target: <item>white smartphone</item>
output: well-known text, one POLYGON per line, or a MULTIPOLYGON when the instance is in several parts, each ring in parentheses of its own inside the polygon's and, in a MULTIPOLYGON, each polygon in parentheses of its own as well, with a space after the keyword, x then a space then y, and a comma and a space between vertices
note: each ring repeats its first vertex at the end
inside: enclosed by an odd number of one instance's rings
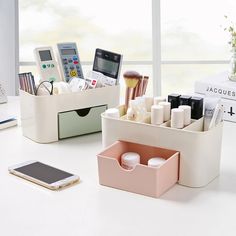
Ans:
POLYGON ((45 187, 52 190, 58 190, 58 189, 72 184, 79 181, 80 180, 79 176, 69 173, 59 169, 53 167, 34 160, 33 160, 12 166, 8 169, 10 173, 30 181, 45 187))

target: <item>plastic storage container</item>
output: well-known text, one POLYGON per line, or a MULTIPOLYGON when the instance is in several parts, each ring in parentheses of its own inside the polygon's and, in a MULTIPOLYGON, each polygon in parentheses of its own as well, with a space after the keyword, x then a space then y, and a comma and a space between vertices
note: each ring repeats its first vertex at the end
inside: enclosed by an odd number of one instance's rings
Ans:
MULTIPOLYGON (((158 126, 145 123, 141 123, 120 119, 106 117, 102 113, 102 128, 103 146, 106 147, 118 140, 124 140, 130 142, 160 147, 180 151, 179 184, 191 187, 201 187, 206 185, 219 175, 220 167, 221 148, 222 138, 223 122, 222 122, 212 129, 208 131, 203 131, 203 118, 200 119, 193 122, 188 126, 182 129, 176 129, 168 127, 168 123, 158 126)), ((124 117, 124 106, 120 106, 120 115, 124 117)))
POLYGON ((21 123, 23 132, 23 135, 31 139, 36 142, 43 143, 48 143, 57 141, 60 139, 93 132, 101 131, 101 113, 105 111, 108 108, 116 106, 119 104, 119 86, 110 86, 101 88, 91 89, 79 92, 55 95, 35 96, 20 90, 21 123))
POLYGON ((98 160, 99 182, 102 186, 103 185, 116 188, 128 191, 153 197, 158 197, 165 192, 175 184, 178 180, 178 175, 179 153, 175 151, 156 147, 128 142, 122 141, 116 141, 116 142, 97 155, 98 160), (127 170, 121 167, 120 162, 121 155, 126 152, 135 152, 139 154, 141 158, 140 163, 135 166, 133 170, 127 170), (159 156, 167 160, 159 168, 147 166, 148 160, 155 156, 159 156))

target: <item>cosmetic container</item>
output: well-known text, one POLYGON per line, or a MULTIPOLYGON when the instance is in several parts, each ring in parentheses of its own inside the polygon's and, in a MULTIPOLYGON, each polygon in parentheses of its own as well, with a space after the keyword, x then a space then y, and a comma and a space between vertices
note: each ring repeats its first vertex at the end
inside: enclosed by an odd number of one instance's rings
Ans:
MULTIPOLYGON (((220 165, 222 141, 223 122, 220 122, 209 131, 203 131, 203 125, 204 117, 197 120, 191 120, 192 123, 182 129, 171 128, 171 120, 160 125, 151 125, 147 123, 129 122, 122 119, 111 119, 102 114, 102 132, 103 148, 108 147, 118 140, 133 142, 140 144, 148 145, 165 148, 178 151, 180 152, 179 167, 178 176, 179 174, 179 184, 191 187, 204 187, 220 174, 220 165)), ((125 185, 127 186, 126 190, 135 190, 133 184, 137 183, 137 177, 131 185, 127 183, 128 179, 131 178, 130 173, 121 168, 119 163, 115 159, 114 164, 114 169, 111 170, 110 158, 103 159, 107 164, 107 168, 104 174, 107 178, 106 185, 115 186, 111 180, 111 175, 113 176, 113 180, 117 180, 116 188, 121 188, 125 185), (120 180, 116 174, 113 173, 116 165, 117 165, 117 171, 121 174, 119 177, 123 179, 122 170, 128 175, 126 181, 120 180)), ((138 149, 134 149, 133 146, 127 146, 125 144, 114 150, 120 151, 116 154, 118 161, 120 158, 121 154, 130 151, 139 153, 141 157, 141 162, 146 164, 151 157, 164 157, 167 161, 159 168, 150 168, 146 165, 137 165, 134 171, 136 171, 142 167, 142 171, 145 167, 151 171, 158 171, 165 167, 168 161, 161 153, 153 153, 149 150, 138 149), (147 157, 147 159, 142 158, 147 157)), ((125 115, 124 104, 119 107, 121 117, 125 115)), ((106 155, 111 156, 111 151, 109 150, 106 155)), ((141 193, 143 189, 139 185, 141 193)), ((168 170, 168 175, 171 173, 168 170)))
POLYGON ((168 102, 172 103, 171 104, 171 109, 176 108, 178 108, 179 104, 179 100, 181 95, 177 94, 172 94, 168 95, 168 102))
POLYGON ((127 119, 130 120, 134 120, 132 121, 136 120, 137 116, 137 110, 136 112, 137 107, 136 109, 138 103, 137 102, 136 100, 130 100, 129 103, 129 107, 127 111, 127 119))
POLYGON ((164 110, 163 106, 159 105, 153 105, 151 108, 151 124, 158 125, 162 124, 164 121, 164 110))
POLYGON ((170 120, 170 116, 171 104, 170 102, 160 102, 159 105, 163 106, 164 112, 164 122, 170 120))
MULTIPOLYGON (((210 123, 212 123, 212 121, 214 113, 219 112, 219 108, 217 112, 216 109, 217 107, 218 109, 220 102, 220 98, 211 97, 207 97, 205 98, 204 115, 204 131, 210 130, 209 129, 210 123)), ((215 114, 215 117, 217 117, 217 114, 215 114)))
POLYGON ((134 108, 136 112, 136 121, 138 121, 139 122, 144 120, 146 116, 147 112, 146 106, 145 97, 137 97, 135 100, 135 108, 134 108))
POLYGON ((173 128, 182 129, 184 126, 184 110, 179 108, 173 108, 171 111, 171 128, 173 128))
POLYGON ((191 118, 194 119, 200 119, 203 115, 203 98, 199 97, 192 97, 191 100, 191 105, 190 103, 191 109, 191 118))
POLYGON ((165 102, 166 100, 166 98, 159 96, 158 97, 154 97, 153 99, 154 103, 154 105, 157 105, 161 102, 165 102))
POLYGON ((128 108, 127 113, 127 118, 128 120, 132 120, 132 121, 136 120, 137 114, 133 108, 128 108))
POLYGON ((105 115, 108 117, 115 118, 119 118, 120 117, 119 110, 116 108, 109 108, 111 109, 107 109, 105 112, 105 115))
POLYGON ((151 97, 143 96, 145 103, 147 112, 151 112, 151 108, 153 104, 153 97, 151 97))
POLYGON ((179 105, 190 105, 191 103, 191 96, 185 95, 181 95, 179 99, 179 105))
POLYGON ((148 166, 152 167, 156 167, 156 168, 161 166, 166 160, 164 158, 158 157, 154 157, 148 160, 148 166))
POLYGON ((191 122, 191 106, 187 105, 180 105, 179 108, 182 109, 183 109, 184 113, 184 126, 186 126, 190 124, 191 122))
POLYGON ((146 105, 145 97, 143 95, 142 97, 140 96, 138 97, 137 98, 136 96, 135 101, 137 101, 137 104, 140 108, 141 109, 146 112, 147 112, 146 105))
MULTIPOLYGON (((97 155, 98 161, 98 167, 99 183, 102 185, 148 196, 157 198, 174 186, 178 180, 179 162, 179 152, 168 149, 124 141, 116 141, 97 155), (138 153, 140 156, 140 164, 136 164, 135 168, 131 170, 128 170, 121 167, 120 162, 121 155, 130 152, 138 153), (151 157, 162 157, 166 161, 158 168, 152 168, 146 165, 151 157)), ((140 124, 133 122, 126 122, 139 126, 140 124)))
POLYGON ((131 170, 138 164, 140 163, 140 155, 138 153, 134 152, 126 152, 121 155, 121 165, 124 169, 131 170))

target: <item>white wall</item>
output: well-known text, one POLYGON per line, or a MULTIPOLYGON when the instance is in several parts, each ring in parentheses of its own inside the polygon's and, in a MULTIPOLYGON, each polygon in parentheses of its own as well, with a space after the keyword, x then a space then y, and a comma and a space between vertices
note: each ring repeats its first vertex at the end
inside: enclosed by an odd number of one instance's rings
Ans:
POLYGON ((18 93, 18 80, 17 76, 18 72, 19 55, 18 36, 18 0, 0 0, 0 81, 3 85, 8 95, 14 95, 18 93))

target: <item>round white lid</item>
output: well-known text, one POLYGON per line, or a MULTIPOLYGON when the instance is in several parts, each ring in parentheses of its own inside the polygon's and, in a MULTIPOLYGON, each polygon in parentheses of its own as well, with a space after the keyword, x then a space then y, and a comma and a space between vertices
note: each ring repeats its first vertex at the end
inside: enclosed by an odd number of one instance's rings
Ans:
POLYGON ((127 153, 123 153, 121 157, 122 164, 123 163, 129 165, 135 165, 139 163, 140 163, 140 155, 138 153, 134 152, 125 152, 127 153))
POLYGON ((163 164, 166 160, 164 158, 158 157, 154 157, 148 160, 148 166, 154 167, 158 167, 163 164))

